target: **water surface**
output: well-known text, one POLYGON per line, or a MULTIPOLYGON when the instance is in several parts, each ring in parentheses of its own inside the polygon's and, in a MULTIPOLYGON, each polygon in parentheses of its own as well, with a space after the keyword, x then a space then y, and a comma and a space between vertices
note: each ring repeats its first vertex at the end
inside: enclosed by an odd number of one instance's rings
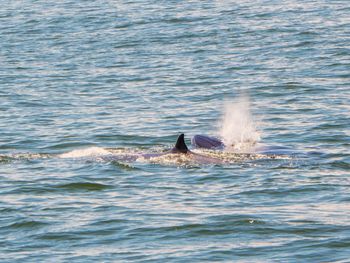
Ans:
POLYGON ((344 0, 334 1, 252 1, 78 1, 63 0, 53 3, 45 1, 0 1, 0 182, 0 261, 9 262, 124 262, 199 262, 208 261, 259 262, 347 262, 350 255, 349 187, 350 59, 350 2, 344 0), (219 135, 225 101, 238 98, 243 93, 250 95, 251 112, 257 126, 261 144, 287 147, 298 153, 277 158, 237 158, 224 165, 209 165, 175 162, 128 162, 108 161, 100 157, 111 152, 160 152, 171 147, 180 133, 185 132, 187 139, 196 134, 219 135))

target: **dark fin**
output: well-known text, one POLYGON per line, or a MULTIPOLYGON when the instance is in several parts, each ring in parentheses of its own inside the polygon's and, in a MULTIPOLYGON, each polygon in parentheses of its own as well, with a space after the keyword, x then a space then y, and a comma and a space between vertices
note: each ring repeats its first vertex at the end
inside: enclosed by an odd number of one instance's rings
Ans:
POLYGON ((173 149, 174 153, 175 152, 187 153, 189 151, 186 144, 185 143, 184 138, 184 134, 181 134, 178 138, 174 148, 173 149))

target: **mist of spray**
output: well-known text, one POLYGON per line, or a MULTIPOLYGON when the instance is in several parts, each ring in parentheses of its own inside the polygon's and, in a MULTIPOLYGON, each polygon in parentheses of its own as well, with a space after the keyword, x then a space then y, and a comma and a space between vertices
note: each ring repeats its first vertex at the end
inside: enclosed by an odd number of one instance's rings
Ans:
POLYGON ((260 139, 260 134, 257 129, 253 118, 250 109, 250 103, 248 95, 243 95, 235 100, 230 102, 226 102, 224 106, 224 111, 220 129, 220 135, 224 143, 228 149, 241 150, 252 148, 260 139))

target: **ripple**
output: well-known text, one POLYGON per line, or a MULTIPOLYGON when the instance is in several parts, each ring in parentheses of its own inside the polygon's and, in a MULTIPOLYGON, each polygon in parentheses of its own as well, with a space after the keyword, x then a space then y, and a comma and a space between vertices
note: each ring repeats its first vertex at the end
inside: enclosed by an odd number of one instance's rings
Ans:
MULTIPOLYGON (((141 1, 7 1, 0 10, 0 191, 1 235, 0 261, 43 262, 50 258, 60 261, 93 261, 206 262, 226 261, 259 262, 348 262, 349 230, 348 208, 349 198, 349 30, 349 1, 265 1, 259 4, 255 1, 141 1), (136 159, 143 153, 163 153, 172 147, 177 134, 185 133, 189 138, 196 134, 218 135, 221 128, 225 101, 230 101, 244 93, 249 94, 252 114, 262 143, 272 147, 265 151, 250 152, 195 151, 208 157, 198 161, 181 156, 147 159, 136 159), (206 164, 213 158, 224 160, 219 164, 206 164)), ((232 121, 232 126, 235 131, 243 125, 232 121)))
POLYGON ((76 234, 66 233, 47 233, 37 236, 37 239, 45 240, 50 241, 63 241, 72 242, 81 240, 86 239, 86 237, 80 236, 74 235, 76 234))
POLYGON ((53 188, 59 189, 71 191, 102 191, 110 188, 113 186, 103 184, 87 182, 79 182, 75 183, 70 183, 58 185, 57 185, 53 188))
POLYGON ((13 223, 7 226, 6 227, 6 228, 10 228, 15 230, 16 229, 25 229, 32 230, 37 228, 46 227, 44 226, 49 226, 49 223, 40 221, 28 220, 23 220, 25 221, 17 222, 13 223))

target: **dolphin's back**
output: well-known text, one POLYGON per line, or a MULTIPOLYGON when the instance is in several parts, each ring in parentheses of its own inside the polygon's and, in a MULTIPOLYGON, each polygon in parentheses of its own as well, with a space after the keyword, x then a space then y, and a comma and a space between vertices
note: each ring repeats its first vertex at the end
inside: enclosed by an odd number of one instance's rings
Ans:
POLYGON ((194 136, 193 136, 191 141, 192 145, 200 148, 213 149, 223 148, 224 147, 224 143, 220 140, 214 137, 211 137, 203 135, 196 135, 194 136))

